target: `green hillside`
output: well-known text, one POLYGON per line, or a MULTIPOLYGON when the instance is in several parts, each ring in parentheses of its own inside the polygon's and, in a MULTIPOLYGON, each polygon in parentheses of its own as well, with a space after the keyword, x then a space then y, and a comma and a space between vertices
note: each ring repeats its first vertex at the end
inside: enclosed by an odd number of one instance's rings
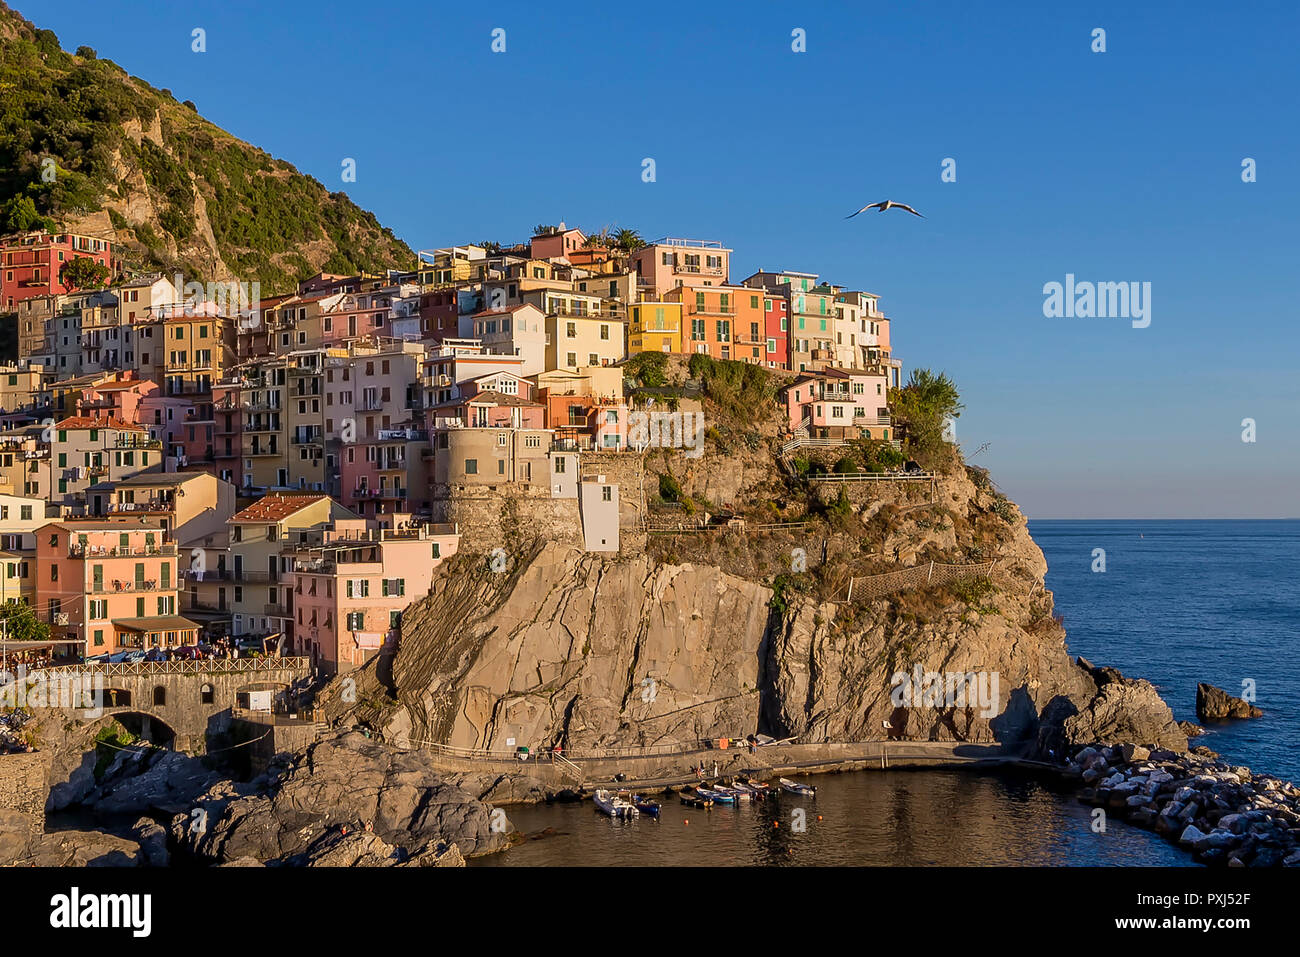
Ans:
POLYGON ((290 290, 298 279, 322 270, 341 273, 413 266, 415 254, 368 212, 359 208, 343 192, 330 192, 320 182, 204 120, 190 102, 179 103, 168 90, 159 90, 86 47, 65 53, 53 32, 36 28, 0 0, 0 233, 21 231, 51 220, 64 229, 127 243, 127 258, 142 268, 182 269, 188 276, 261 281, 264 295, 290 290))

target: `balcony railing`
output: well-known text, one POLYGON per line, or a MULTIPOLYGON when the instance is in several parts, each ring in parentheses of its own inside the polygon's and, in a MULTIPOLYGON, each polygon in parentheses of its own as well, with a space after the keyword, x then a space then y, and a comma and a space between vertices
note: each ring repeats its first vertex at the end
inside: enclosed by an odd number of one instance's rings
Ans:
POLYGON ((84 544, 77 542, 69 543, 68 552, 69 557, 139 557, 172 556, 177 555, 177 546, 173 544, 164 544, 129 546, 112 546, 84 544))
POLYGON ((88 590, 94 594, 154 591, 175 591, 173 586, 160 586, 157 580, 113 580, 107 581, 92 582, 88 590))
POLYGON ((112 448, 116 450, 158 450, 162 448, 162 444, 161 440, 155 439, 132 439, 120 438, 113 444, 112 448))
POLYGON ((387 487, 381 488, 359 488, 354 490, 353 499, 404 499, 408 493, 406 489, 387 487))

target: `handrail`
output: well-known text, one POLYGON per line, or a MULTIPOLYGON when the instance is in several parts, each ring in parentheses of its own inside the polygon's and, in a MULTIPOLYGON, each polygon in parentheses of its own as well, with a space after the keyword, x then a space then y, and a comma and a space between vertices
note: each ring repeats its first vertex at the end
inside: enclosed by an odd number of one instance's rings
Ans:
POLYGON ((214 674, 230 672, 244 672, 290 670, 309 672, 311 667, 311 658, 304 656, 297 657, 185 660, 178 660, 163 662, 88 662, 78 665, 63 665, 42 669, 43 674, 61 674, 78 675, 90 670, 101 673, 108 677, 138 677, 169 674, 214 674))

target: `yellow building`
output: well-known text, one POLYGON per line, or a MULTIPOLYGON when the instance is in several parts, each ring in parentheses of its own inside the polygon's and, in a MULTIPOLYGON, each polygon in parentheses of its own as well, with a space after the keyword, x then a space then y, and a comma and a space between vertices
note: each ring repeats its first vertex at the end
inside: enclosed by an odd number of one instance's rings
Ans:
POLYGON ((633 355, 644 352, 682 353, 682 306, 680 302, 644 302, 631 307, 628 331, 628 354, 633 355))

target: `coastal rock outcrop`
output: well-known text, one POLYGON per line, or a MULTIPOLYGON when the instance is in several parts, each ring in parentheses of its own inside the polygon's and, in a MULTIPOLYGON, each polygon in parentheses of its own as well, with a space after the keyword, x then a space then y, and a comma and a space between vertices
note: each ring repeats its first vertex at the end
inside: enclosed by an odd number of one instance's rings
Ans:
POLYGON ((1219 720, 1253 718, 1262 716, 1263 712, 1258 708, 1243 699, 1233 696, 1218 687, 1204 683, 1198 683, 1196 698, 1196 713, 1201 720, 1219 720))
POLYGON ((1127 678, 1114 668, 1095 667, 1085 659, 1079 658, 1076 665, 1093 683, 1095 691, 1080 708, 1072 702, 1056 702, 1040 734, 1040 750, 1060 753, 1065 749, 1094 744, 1127 744, 1180 752, 1187 751, 1187 735, 1174 719, 1171 710, 1151 684, 1143 679, 1127 678))
POLYGON ((512 828, 503 812, 493 810, 456 786, 444 782, 425 754, 399 751, 353 732, 326 739, 295 755, 269 775, 265 793, 243 793, 224 786, 198 798, 193 809, 171 820, 172 840, 197 858, 222 864, 250 857, 263 862, 295 865, 404 863, 454 863, 457 855, 472 857, 506 848, 512 828), (375 839, 342 840, 360 833, 375 839))
MULTIPOLYGON (((484 749, 696 746, 701 739, 763 733, 810 743, 898 738, 992 743, 1032 752, 1041 744, 1044 715, 1063 744, 1100 739, 1184 750, 1187 742, 1151 685, 1072 662, 1042 579, 1047 566, 1019 511, 963 470, 937 480, 929 490, 909 485, 896 501, 863 505, 881 525, 881 540, 851 521, 834 545, 846 574, 855 574, 863 553, 883 540, 870 568, 959 550, 969 558, 970 578, 930 589, 922 576, 917 585, 851 602, 786 583, 774 588, 710 564, 658 562, 647 555, 598 556, 549 542, 512 558, 507 570, 495 572, 479 557, 461 554, 437 568, 432 594, 404 612, 398 648, 333 684, 322 699, 334 725, 369 727, 397 746, 445 745, 484 749)), ((736 566, 756 568, 763 557, 748 543, 736 566)), ((832 543, 821 542, 820 562, 827 563, 832 543)))

